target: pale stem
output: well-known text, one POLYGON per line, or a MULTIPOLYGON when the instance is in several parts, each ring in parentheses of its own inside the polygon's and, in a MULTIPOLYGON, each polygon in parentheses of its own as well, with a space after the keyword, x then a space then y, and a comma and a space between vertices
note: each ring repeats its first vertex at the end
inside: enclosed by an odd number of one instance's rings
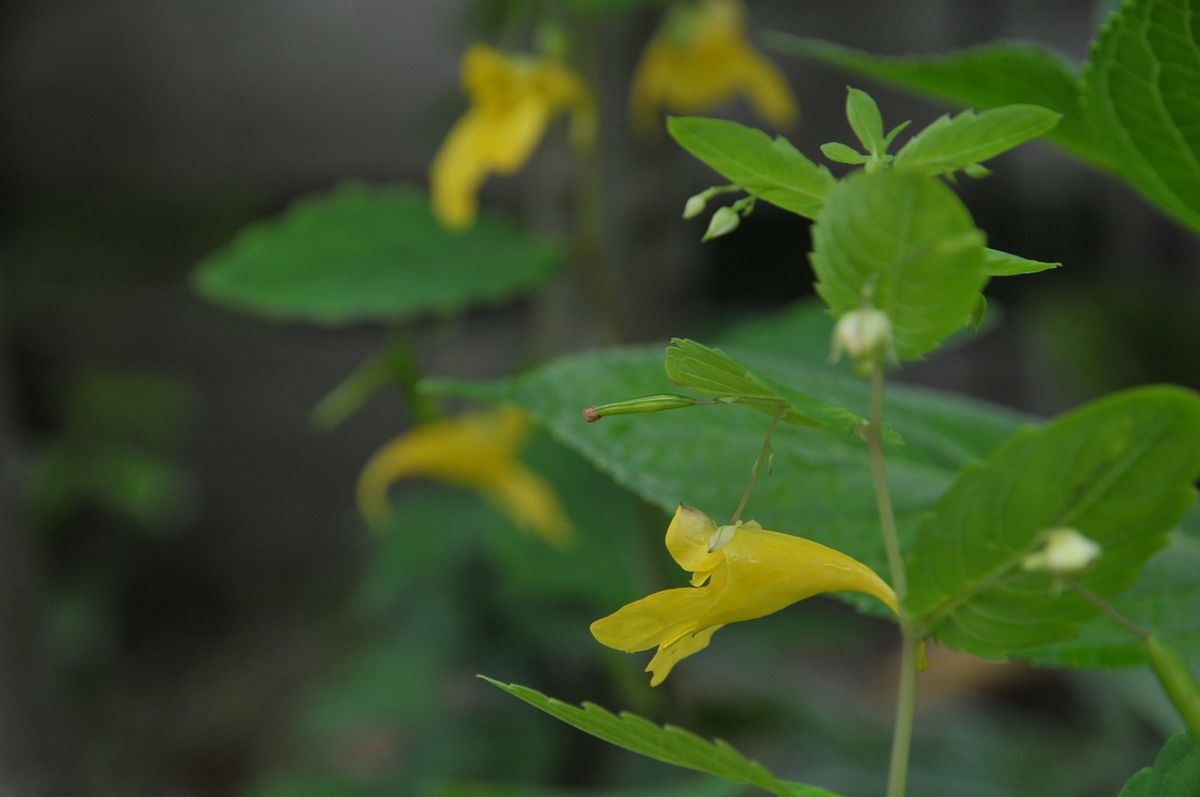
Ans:
POLYGON ((1092 591, 1074 584, 1074 589, 1091 604, 1102 611, 1121 627, 1140 639, 1142 649, 1164 692, 1194 737, 1200 740, 1200 686, 1183 656, 1174 646, 1124 617, 1110 604, 1092 591))
POLYGON ((786 405, 774 416, 769 426, 758 456, 752 468, 751 478, 735 511, 729 522, 730 526, 736 524, 740 519, 757 483, 763 464, 770 457, 771 442, 776 426, 787 410, 786 405))
MULTIPOLYGON (((580 173, 578 185, 578 217, 575 241, 575 253, 589 298, 599 318, 603 333, 608 343, 619 343, 626 339, 626 319, 613 274, 613 268, 607 248, 607 234, 605 230, 605 209, 604 166, 601 149, 601 138, 598 120, 596 139, 590 148, 579 156, 580 173)), ((594 22, 590 13, 579 13, 576 27, 580 68, 594 93, 594 100, 598 109, 601 101, 602 60, 594 22)))
POLYGON ((904 564, 900 550, 899 539, 887 481, 882 438, 883 392, 883 373, 881 365, 875 365, 872 374, 870 419, 865 430, 882 533, 899 609, 898 613, 902 639, 901 658, 896 709, 886 797, 902 797, 905 793, 915 705, 918 639, 904 605, 907 588, 904 564))

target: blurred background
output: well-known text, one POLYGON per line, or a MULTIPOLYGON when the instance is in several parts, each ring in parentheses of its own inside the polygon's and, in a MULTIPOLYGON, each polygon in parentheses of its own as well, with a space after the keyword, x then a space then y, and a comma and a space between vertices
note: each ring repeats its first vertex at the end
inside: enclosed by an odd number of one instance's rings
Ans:
MULTIPOLYGON (((245 225, 346 180, 423 182, 441 139, 465 108, 457 71, 466 44, 494 37, 499 1, 9 2, 0 11, 0 596, 0 795, 361 795, 744 794, 600 745, 474 680, 477 671, 725 737, 789 775, 858 794, 878 792, 889 737, 892 640, 886 629, 827 599, 729 636, 651 693, 636 658, 599 648, 586 624, 640 593, 679 582, 669 562, 629 563, 666 520, 547 437, 534 439, 526 458, 551 476, 582 532, 605 543, 563 558, 467 493, 423 483, 403 487, 392 534, 373 535, 354 510, 354 479, 372 451, 412 424, 412 408, 385 390, 331 433, 314 432, 308 414, 322 397, 398 333, 393 327, 273 323, 205 302, 190 289, 192 269, 245 225)), ((996 161, 992 178, 958 187, 991 245, 1065 267, 989 288, 1000 321, 968 345, 905 370, 901 377, 1045 416, 1123 386, 1164 380, 1200 388, 1194 341, 1200 339, 1200 242, 1123 186, 1036 142, 996 161)), ((786 307, 812 294, 807 223, 763 206, 733 235, 701 246, 702 222, 679 219, 685 198, 715 182, 711 173, 664 136, 634 136, 627 109, 629 80, 663 9, 654 3, 592 20, 585 33, 598 56, 606 267, 619 291, 626 343, 697 336, 786 307)), ((1174 727, 1138 673, 1068 675, 1014 666, 962 665, 920 715, 914 779, 922 794, 1112 794, 1174 727)), ((1110 2, 753 0, 748 23, 885 53, 929 53, 1014 37, 1044 43, 1081 62, 1110 2)), ((403 324, 423 375, 495 377, 607 340, 581 280, 569 268, 538 294, 490 307, 403 324)), ((888 120, 925 124, 947 108, 813 62, 769 52, 788 78, 804 117, 787 135, 804 153, 849 136, 842 108, 848 81, 872 91, 888 120)), ((489 181, 481 203, 545 234, 564 233, 575 173, 561 123, 518 176, 489 181)), ((761 125, 742 102, 713 113, 761 125)))

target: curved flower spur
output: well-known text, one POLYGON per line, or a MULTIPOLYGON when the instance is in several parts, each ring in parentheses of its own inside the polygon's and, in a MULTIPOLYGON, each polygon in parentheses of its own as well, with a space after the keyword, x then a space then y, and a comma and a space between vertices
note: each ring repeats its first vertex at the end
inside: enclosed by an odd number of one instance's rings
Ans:
POLYGON ((898 609, 894 590, 870 568, 850 556, 807 539, 762 528, 754 521, 719 527, 703 512, 680 504, 666 532, 666 546, 677 563, 692 574, 691 587, 663 590, 636 601, 591 624, 591 633, 603 645, 630 653, 659 646, 646 670, 652 673, 651 687, 663 682, 677 662, 707 647, 713 634, 725 624, 762 617, 823 592, 853 591, 876 596, 896 613, 898 609))

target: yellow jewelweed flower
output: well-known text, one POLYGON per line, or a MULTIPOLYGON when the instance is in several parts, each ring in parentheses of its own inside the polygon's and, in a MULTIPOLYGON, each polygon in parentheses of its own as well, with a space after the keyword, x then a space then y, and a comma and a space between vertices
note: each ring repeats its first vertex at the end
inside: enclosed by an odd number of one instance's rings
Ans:
POLYGON ((662 683, 677 662, 707 647, 713 634, 725 624, 762 617, 822 592, 854 591, 876 596, 895 612, 899 610, 894 592, 872 569, 847 555, 807 539, 764 529, 754 522, 719 527, 701 511, 680 505, 666 532, 666 546, 679 566, 692 573, 691 586, 657 592, 630 604, 590 625, 592 634, 603 645, 630 653, 659 646, 645 671, 652 672, 651 687, 662 683))
POLYGON ((572 534, 571 525, 552 488, 544 479, 521 463, 515 456, 529 434, 530 421, 526 414, 514 408, 504 407, 426 424, 396 438, 379 450, 368 462, 359 477, 357 491, 360 512, 374 525, 383 520, 392 512, 386 492, 396 480, 411 476, 426 476, 479 492, 494 503, 520 527, 531 529, 551 544, 561 547, 569 542, 572 534))
POLYGON ((579 147, 590 147, 595 134, 595 112, 591 94, 577 73, 555 58, 511 57, 491 47, 473 44, 464 55, 461 68, 462 86, 472 102, 469 110, 450 130, 431 166, 431 185, 434 214, 447 229, 464 229, 473 224, 477 211, 479 189, 490 173, 509 175, 519 170, 530 157, 551 121, 565 111, 573 112, 572 138, 579 147))
POLYGON ((677 6, 670 11, 663 26, 646 47, 636 71, 631 96, 631 110, 636 126, 652 130, 657 124, 657 113, 661 106, 678 113, 694 113, 707 110, 738 94, 747 95, 756 112, 775 127, 787 127, 800 113, 786 81, 778 69, 751 47, 745 37, 744 8, 738 0, 702 0, 694 5, 677 6))

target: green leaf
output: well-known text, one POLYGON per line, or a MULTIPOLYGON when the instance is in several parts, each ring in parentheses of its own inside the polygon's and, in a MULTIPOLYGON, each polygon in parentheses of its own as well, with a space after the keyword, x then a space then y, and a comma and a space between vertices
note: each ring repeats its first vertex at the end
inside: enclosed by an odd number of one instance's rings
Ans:
POLYGON ((835 65, 858 74, 872 76, 923 94, 961 105, 984 109, 1014 104, 1032 104, 1063 114, 1063 119, 1046 137, 1098 168, 1108 168, 1109 158, 1105 148, 1092 134, 1083 113, 1082 82, 1074 68, 1055 53, 1036 45, 1012 43, 998 43, 947 54, 901 56, 880 56, 822 41, 773 32, 769 37, 769 45, 778 50, 835 65))
POLYGON ((691 340, 675 338, 667 349, 664 363, 666 372, 672 383, 722 398, 738 398, 740 403, 773 417, 783 412, 779 419, 794 425, 828 429, 837 433, 849 434, 861 428, 866 420, 853 413, 793 390, 786 390, 786 396, 762 380, 721 350, 710 348, 691 340))
MULTIPOLYGON (((588 425, 580 415, 581 408, 615 399, 661 392, 670 385, 663 374, 661 348, 653 346, 604 350, 571 356, 524 374, 491 383, 424 381, 425 389, 493 402, 507 402, 524 408, 566 445, 580 452, 619 483, 669 513, 682 501, 718 516, 727 516, 739 501, 769 422, 762 415, 716 407, 646 415, 618 416, 588 425)), ((773 438, 774 472, 760 480, 746 514, 768 528, 797 533, 845 552, 876 569, 887 569, 872 490, 868 455, 861 441, 781 424, 773 438)), ((888 389, 887 420, 906 443, 889 451, 888 468, 902 538, 911 540, 917 518, 934 504, 962 466, 985 457, 1025 419, 1008 411, 935 392, 897 385, 888 389)), ((729 349, 768 386, 796 385, 818 400, 865 415, 870 399, 863 381, 831 367, 800 364, 793 356, 782 358, 729 349)), ((837 596, 869 611, 877 611, 871 600, 839 592, 837 596)))
POLYGON ((810 161, 781 136, 773 140, 763 132, 730 121, 693 117, 672 117, 667 124, 670 134, 681 146, 727 179, 739 185, 752 195, 807 218, 815 218, 834 179, 827 169, 810 161))
POLYGON ((1037 273, 1062 267, 1060 262, 1045 262, 1028 259, 990 248, 986 248, 984 254, 984 270, 989 277, 999 277, 1025 275, 1037 273))
POLYGON ((1187 733, 1179 733, 1168 740, 1160 752, 1153 767, 1144 768, 1134 775, 1119 793, 1118 797, 1193 797, 1200 792, 1200 745, 1187 733))
POLYGON ((826 158, 834 162, 855 165, 865 163, 869 157, 840 142, 829 142, 821 145, 820 149, 826 158))
POLYGON ((374 321, 398 321, 428 313, 457 311, 475 303, 501 301, 541 285, 563 260, 561 248, 530 237, 486 215, 464 234, 446 231, 433 219, 425 193, 407 185, 373 186, 351 183, 326 194, 300 200, 281 215, 242 230, 227 248, 201 263, 193 278, 196 290, 210 300, 272 319, 307 321, 332 325, 374 321))
POLYGON ((846 110, 847 117, 852 129, 865 149, 873 155, 879 157, 886 153, 886 147, 882 120, 879 108, 871 96, 863 91, 848 87, 846 110))
POLYGON ((1200 473, 1200 398, 1186 389, 1164 386, 1125 391, 1099 400, 1038 429, 1026 429, 1012 436, 986 464, 966 470, 921 523, 910 565, 909 612, 945 645, 984 657, 999 658, 1011 652, 1078 636, 1080 624, 1097 615, 1097 609, 1073 589, 1057 592, 1048 575, 1021 572, 1021 559, 1039 546, 1043 529, 1073 527, 1103 547, 1101 557, 1077 582, 1100 596, 1116 594, 1134 582, 1143 563, 1166 542, 1166 536, 1195 500, 1193 483, 1200 473))
POLYGON ((1009 150, 1052 129, 1062 115, 1034 105, 1010 105, 977 113, 969 109, 955 116, 944 115, 910 139, 895 156, 894 167, 934 175, 947 174, 966 169, 1009 150))
POLYGON ((896 350, 902 359, 915 359, 934 349, 945 337, 967 324, 984 283, 984 237, 957 196, 938 179, 910 173, 883 171, 874 173, 855 172, 832 188, 813 228, 814 245, 810 260, 818 279, 817 291, 837 316, 861 307, 865 298, 890 316, 896 350))
POLYGON ((1139 0, 1125 4, 1101 33, 1094 45, 1085 76, 1085 100, 1092 127, 1103 139, 1120 173, 1150 200, 1195 231, 1200 231, 1200 13, 1190 0, 1139 0))
POLYGON ((576 728, 619 747, 668 764, 710 774, 733 782, 753 785, 780 797, 837 797, 832 793, 817 787, 786 781, 776 777, 760 764, 746 759, 735 749, 721 740, 709 742, 685 730, 672 726, 659 726, 629 712, 623 712, 618 716, 592 703, 586 702, 580 707, 565 703, 530 688, 514 684, 505 684, 485 676, 478 676, 503 691, 576 728))

